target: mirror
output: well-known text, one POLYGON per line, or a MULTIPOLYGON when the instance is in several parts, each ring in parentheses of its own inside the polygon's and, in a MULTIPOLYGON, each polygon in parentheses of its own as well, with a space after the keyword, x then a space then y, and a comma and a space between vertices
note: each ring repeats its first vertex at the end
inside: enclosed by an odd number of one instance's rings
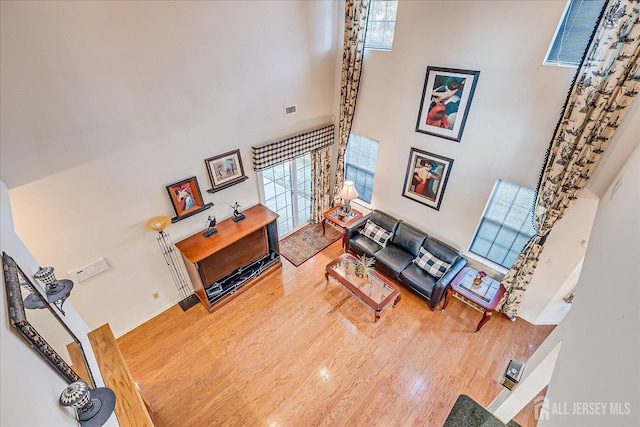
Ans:
POLYGON ((81 343, 60 317, 40 291, 29 279, 10 256, 3 252, 3 265, 8 307, 12 325, 36 352, 59 374, 70 383, 81 379, 87 382, 91 388, 95 388, 95 382, 87 362, 81 343))

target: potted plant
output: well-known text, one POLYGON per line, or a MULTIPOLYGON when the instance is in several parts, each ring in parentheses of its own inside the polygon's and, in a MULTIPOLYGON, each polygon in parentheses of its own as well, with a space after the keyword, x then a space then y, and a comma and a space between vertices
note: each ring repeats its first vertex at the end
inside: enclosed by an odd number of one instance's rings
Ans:
POLYGON ((374 270, 373 266, 375 262, 375 258, 368 258, 364 255, 359 255, 354 262, 354 272, 357 277, 363 278, 368 277, 370 272, 374 270))

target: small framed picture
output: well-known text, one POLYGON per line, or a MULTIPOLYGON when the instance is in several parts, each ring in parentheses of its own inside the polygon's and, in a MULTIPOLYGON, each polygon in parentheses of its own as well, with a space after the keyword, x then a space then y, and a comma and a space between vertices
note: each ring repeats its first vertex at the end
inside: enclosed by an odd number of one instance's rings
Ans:
POLYGON ((451 159, 417 149, 411 148, 410 156, 407 169, 403 191, 403 196, 430 207, 439 211, 439 209, 454 159, 451 159))
POLYGON ((217 191, 244 181, 249 178, 244 175, 244 171, 239 150, 235 150, 226 153, 208 158, 205 161, 213 187, 211 192, 217 191))
POLYGON ((208 207, 204 204, 196 176, 166 186, 166 188, 177 216, 173 221, 185 218, 203 210, 208 207))
POLYGON ((416 128, 416 132, 421 132, 460 142, 465 123, 468 115, 475 88, 480 72, 476 71, 454 69, 434 67, 428 67, 426 75, 416 128))

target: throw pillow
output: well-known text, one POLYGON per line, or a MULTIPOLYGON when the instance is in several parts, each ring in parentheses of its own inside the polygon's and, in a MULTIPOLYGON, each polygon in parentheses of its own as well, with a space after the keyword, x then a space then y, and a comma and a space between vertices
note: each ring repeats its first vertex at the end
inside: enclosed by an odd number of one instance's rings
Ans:
POLYGON ((439 278, 443 276, 449 269, 451 265, 441 260, 422 247, 421 247, 417 256, 413 261, 417 266, 421 268, 434 277, 439 278))
POLYGON ((393 235, 391 232, 377 225, 368 219, 365 225, 360 231, 360 235, 361 234, 383 247, 385 247, 393 235))

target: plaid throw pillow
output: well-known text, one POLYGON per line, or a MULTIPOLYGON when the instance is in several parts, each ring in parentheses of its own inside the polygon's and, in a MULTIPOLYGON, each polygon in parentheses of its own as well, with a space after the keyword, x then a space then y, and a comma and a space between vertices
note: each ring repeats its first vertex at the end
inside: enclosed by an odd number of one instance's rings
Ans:
POLYGON ((385 247, 393 235, 391 232, 377 225, 371 221, 367 220, 366 224, 360 231, 361 234, 368 238, 372 240, 383 247, 385 247))
POLYGON ((421 268, 434 277, 439 278, 443 276, 449 269, 451 265, 439 259, 422 247, 421 247, 418 255, 413 261, 417 266, 421 268))

